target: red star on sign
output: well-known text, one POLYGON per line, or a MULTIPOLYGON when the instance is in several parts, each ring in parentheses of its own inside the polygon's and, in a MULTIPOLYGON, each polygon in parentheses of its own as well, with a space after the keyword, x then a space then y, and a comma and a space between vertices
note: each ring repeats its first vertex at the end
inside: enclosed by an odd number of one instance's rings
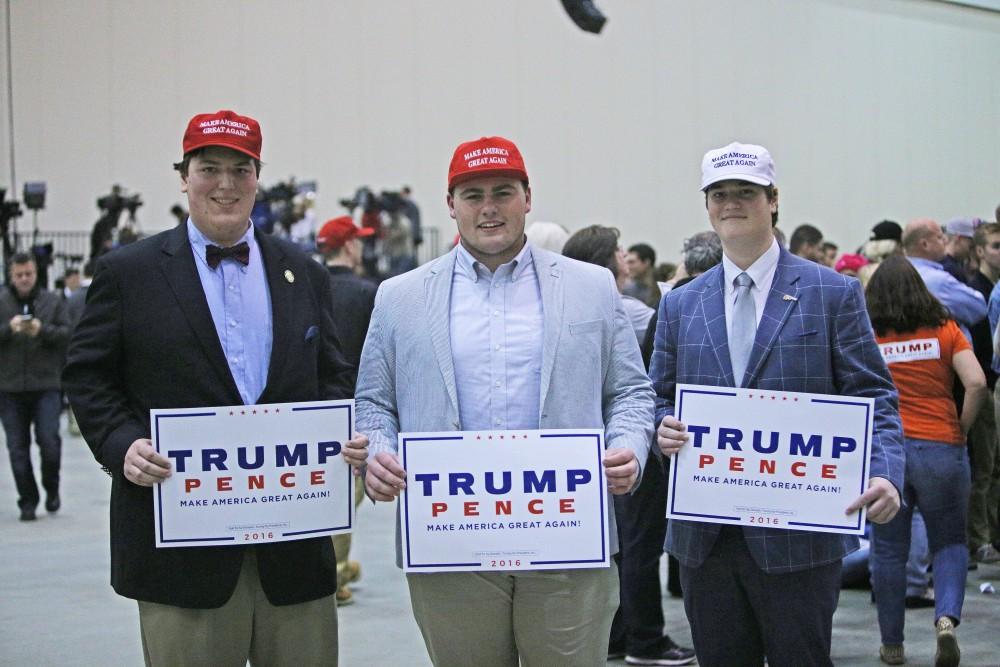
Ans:
POLYGON ((266 414, 268 413, 268 409, 265 409, 264 412, 266 414))
POLYGON ((492 440, 493 438, 493 436, 491 435, 487 437, 489 438, 487 439, 492 440))
POLYGON ((245 411, 241 410, 240 413, 241 415, 245 415, 246 414, 245 411))
POLYGON ((232 412, 231 410, 229 413, 230 416, 233 416, 234 414, 233 410, 232 412))
POLYGON ((501 434, 499 437, 500 439, 504 439, 504 435, 501 434))

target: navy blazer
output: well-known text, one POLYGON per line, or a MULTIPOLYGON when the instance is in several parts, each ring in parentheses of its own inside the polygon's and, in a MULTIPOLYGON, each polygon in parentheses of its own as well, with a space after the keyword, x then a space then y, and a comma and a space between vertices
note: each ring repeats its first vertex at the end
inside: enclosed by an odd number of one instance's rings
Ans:
MULTIPOLYGON (((243 404, 224 355, 201 283, 184 224, 170 230, 102 256, 98 262, 84 312, 73 336, 63 377, 64 387, 93 456, 111 473, 111 583, 120 596, 190 608, 216 608, 227 602, 235 587, 243 559, 244 547, 154 548, 152 489, 129 482, 123 475, 124 457, 133 440, 150 437, 149 409, 243 404)), ((272 305, 273 341, 266 385, 258 403, 290 402, 351 397, 356 371, 343 361, 337 346, 330 278, 325 269, 291 244, 258 232, 256 237, 264 264, 272 305)), ((273 604, 282 605, 317 599, 336 590, 335 558, 328 537, 255 546, 262 589, 273 604)))
MULTIPOLYGON (((884 477, 902 490, 905 457, 898 408, 898 395, 875 340, 859 281, 795 256, 782 248, 749 360, 743 387, 874 398, 875 411, 870 475, 884 477)), ((680 289, 670 292, 661 300, 650 372, 656 394, 656 422, 673 413, 676 383, 734 387, 725 320, 723 267, 719 264, 680 289)), ((767 573, 793 572, 830 563, 859 548, 856 536, 781 529, 743 526, 743 533, 755 562, 767 573)), ((722 525, 671 519, 665 546, 685 566, 699 567, 711 551, 722 525)))

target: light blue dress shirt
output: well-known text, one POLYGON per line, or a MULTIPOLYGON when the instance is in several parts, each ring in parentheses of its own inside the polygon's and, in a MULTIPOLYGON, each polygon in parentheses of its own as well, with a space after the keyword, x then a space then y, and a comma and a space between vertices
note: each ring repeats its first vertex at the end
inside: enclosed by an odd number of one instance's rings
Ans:
POLYGON ((539 286, 530 248, 527 244, 516 257, 492 273, 461 246, 458 250, 452 280, 450 310, 450 335, 461 426, 463 430, 490 430, 535 429, 539 428, 540 390, 543 330, 543 309, 539 286))
MULTIPOLYGON (((988 316, 990 329, 993 339, 994 351, 996 351, 996 334, 998 323, 1000 323, 1000 281, 994 287, 991 293, 988 304, 988 316)), ((994 352, 992 364, 992 369, 1000 375, 1000 357, 994 352)))
POLYGON ((944 269, 940 263, 917 257, 907 257, 921 276, 927 288, 949 311, 953 319, 955 319, 966 338, 971 342, 971 335, 968 328, 987 316, 987 308, 981 293, 959 281, 944 269))
POLYGON ((255 239, 252 224, 238 243, 244 241, 248 243, 250 254, 249 264, 244 266, 232 258, 223 259, 215 269, 210 268, 206 259, 206 247, 213 243, 201 233, 189 218, 186 226, 200 279, 218 336, 230 370, 244 404, 255 404, 266 386, 268 368, 272 347, 272 314, 269 290, 260 249, 255 239))

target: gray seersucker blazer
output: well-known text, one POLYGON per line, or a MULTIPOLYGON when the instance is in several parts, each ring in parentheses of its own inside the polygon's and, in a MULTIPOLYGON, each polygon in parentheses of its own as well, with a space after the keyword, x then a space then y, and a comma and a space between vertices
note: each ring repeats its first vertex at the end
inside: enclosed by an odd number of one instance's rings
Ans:
MULTIPOLYGON (((633 449, 640 467, 645 463, 654 430, 654 395, 643 365, 638 344, 609 270, 532 247, 543 307, 542 356, 539 429, 604 428, 606 447, 633 449)), ((388 280, 380 286, 361 359, 356 394, 357 430, 370 437, 370 457, 382 451, 396 452, 398 432, 461 430, 449 328, 451 285, 457 250, 453 251, 406 274, 388 280)), ((612 502, 607 505, 611 552, 616 552, 618 541, 612 502)), ((397 565, 401 565, 399 525, 397 517, 397 565)))

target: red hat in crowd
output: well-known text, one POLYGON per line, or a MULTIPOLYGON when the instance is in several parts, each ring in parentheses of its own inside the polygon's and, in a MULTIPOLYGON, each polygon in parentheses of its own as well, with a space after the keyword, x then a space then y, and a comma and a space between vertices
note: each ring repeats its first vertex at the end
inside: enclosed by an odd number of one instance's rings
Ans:
POLYGON ((528 178, 522 157, 516 145, 508 139, 495 136, 482 138, 460 144, 456 149, 450 164, 448 176, 448 187, 449 191, 459 183, 482 176, 508 176, 527 182, 528 178))
POLYGON ((355 238, 372 236, 375 232, 374 228, 364 227, 358 227, 350 216, 345 215, 327 221, 321 228, 316 239, 318 249, 322 252, 330 252, 341 247, 351 240, 355 238))
POLYGON ((190 120, 183 139, 183 154, 208 146, 220 146, 233 149, 260 161, 262 138, 259 124, 256 120, 247 116, 241 116, 230 110, 221 110, 214 113, 196 115, 190 120))
POLYGON ((846 271, 856 272, 862 267, 868 264, 869 260, 865 256, 858 254, 843 254, 835 264, 835 270, 839 273, 846 271))

